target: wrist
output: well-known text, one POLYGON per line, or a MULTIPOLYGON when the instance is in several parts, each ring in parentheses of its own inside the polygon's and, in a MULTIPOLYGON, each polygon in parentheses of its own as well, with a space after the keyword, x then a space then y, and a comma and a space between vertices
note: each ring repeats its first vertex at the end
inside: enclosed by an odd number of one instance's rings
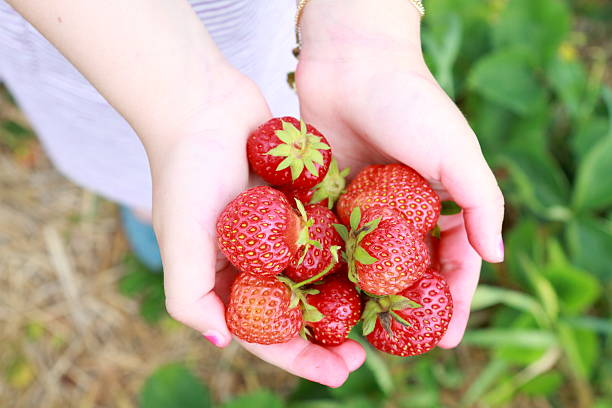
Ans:
MULTIPOLYGON (((182 145, 199 144, 212 140, 218 147, 245 144, 248 134, 259 124, 268 119, 270 114, 265 100, 255 82, 228 65, 211 76, 207 86, 199 91, 201 97, 197 100, 188 101, 168 108, 163 120, 136 129, 151 162, 162 162, 169 152, 182 145)), ((194 90, 185 90, 190 94, 194 90)))
POLYGON ((301 32, 302 48, 300 57, 334 58, 351 59, 362 55, 364 51, 373 54, 409 54, 421 56, 420 35, 420 13, 409 0, 385 0, 383 5, 373 0, 310 0, 304 9, 301 20, 301 32))

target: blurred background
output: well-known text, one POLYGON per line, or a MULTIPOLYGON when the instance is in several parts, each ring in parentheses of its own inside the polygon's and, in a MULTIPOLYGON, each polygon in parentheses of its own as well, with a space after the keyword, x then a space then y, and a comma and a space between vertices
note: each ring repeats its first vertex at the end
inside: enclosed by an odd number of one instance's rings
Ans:
POLYGON ((76 186, 53 169, 8 91, 0 87, 0 407, 221 407, 225 408, 510 407, 612 407, 612 302, 608 294, 612 289, 612 86, 612 2, 605 0, 428 0, 422 38, 429 65, 443 87, 462 108, 479 137, 487 159, 496 172, 508 202, 505 225, 506 263, 483 266, 481 284, 475 298, 469 329, 462 345, 453 351, 435 350, 418 358, 396 358, 368 350, 368 360, 341 388, 333 390, 297 379, 253 357, 234 344, 218 352, 198 334, 170 320, 165 311, 161 276, 150 273, 131 256, 122 234, 116 206, 76 186))

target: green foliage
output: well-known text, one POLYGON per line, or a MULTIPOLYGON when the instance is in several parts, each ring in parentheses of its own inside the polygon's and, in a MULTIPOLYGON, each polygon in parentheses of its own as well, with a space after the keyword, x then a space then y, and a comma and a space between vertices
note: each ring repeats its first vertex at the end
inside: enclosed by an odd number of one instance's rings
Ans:
POLYGON ((172 408, 176 407, 187 408, 204 408, 211 407, 209 392, 206 386, 196 377, 183 364, 170 364, 159 368, 148 378, 142 389, 139 398, 141 408, 172 408))
POLYGON ((140 303, 140 315, 149 323, 157 323, 162 317, 167 316, 165 305, 165 298, 163 286, 163 275, 149 270, 146 266, 139 262, 136 257, 130 254, 124 260, 124 265, 126 273, 119 282, 119 288, 120 292, 127 296, 139 299, 140 303))
POLYGON ((487 99, 519 115, 527 115, 537 109, 543 104, 546 96, 543 89, 539 85, 530 65, 528 55, 521 50, 511 49, 503 49, 485 56, 476 63, 469 74, 468 81, 470 88, 487 99))
POLYGON ((260 390, 249 394, 242 395, 222 405, 222 408, 282 408, 286 405, 279 397, 267 390, 260 390))

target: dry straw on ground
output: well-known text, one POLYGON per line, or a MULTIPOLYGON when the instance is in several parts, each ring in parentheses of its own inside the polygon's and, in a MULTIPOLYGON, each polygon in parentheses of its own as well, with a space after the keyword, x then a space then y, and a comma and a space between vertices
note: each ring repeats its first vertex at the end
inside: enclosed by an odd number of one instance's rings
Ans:
MULTIPOLYGON (((137 393, 145 379, 155 368, 167 362, 186 361, 208 382, 216 399, 223 400, 234 394, 264 386, 281 391, 293 382, 290 376, 254 358, 234 344, 220 352, 210 345, 198 334, 167 319, 157 326, 147 325, 138 314, 138 303, 118 293, 117 284, 124 272, 120 261, 128 249, 119 226, 116 206, 72 184, 55 171, 35 142, 28 144, 26 155, 3 149, 0 142, 0 407, 129 407, 137 405, 137 393)), ((7 119, 22 121, 15 108, 0 97, 0 123, 7 119)))

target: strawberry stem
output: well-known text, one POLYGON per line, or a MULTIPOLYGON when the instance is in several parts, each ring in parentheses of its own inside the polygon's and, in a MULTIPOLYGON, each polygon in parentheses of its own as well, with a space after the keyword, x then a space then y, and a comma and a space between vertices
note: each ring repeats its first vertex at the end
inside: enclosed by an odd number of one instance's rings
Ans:
POLYGON ((338 246, 333 246, 329 248, 332 253, 332 260, 328 266, 319 273, 306 280, 299 282, 291 286, 291 289, 294 290, 304 286, 313 282, 319 279, 327 274, 338 262, 338 257, 337 252, 339 248, 338 246))

